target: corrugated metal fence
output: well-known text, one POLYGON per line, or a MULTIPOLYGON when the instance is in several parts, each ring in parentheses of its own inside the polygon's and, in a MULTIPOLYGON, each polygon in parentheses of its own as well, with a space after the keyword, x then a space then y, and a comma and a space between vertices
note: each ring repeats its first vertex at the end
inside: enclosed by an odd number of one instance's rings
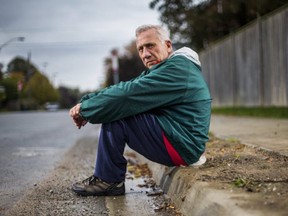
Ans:
POLYGON ((272 15, 260 18, 256 21, 243 28, 238 32, 233 34, 203 51, 199 53, 202 66, 202 70, 210 89, 213 99, 213 106, 288 106, 288 11, 288 7, 285 8, 272 15))

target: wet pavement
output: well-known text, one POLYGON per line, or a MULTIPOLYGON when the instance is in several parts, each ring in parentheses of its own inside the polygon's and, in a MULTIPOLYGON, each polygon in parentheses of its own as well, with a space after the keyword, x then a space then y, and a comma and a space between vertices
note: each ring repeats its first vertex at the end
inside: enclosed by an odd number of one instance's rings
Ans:
POLYGON ((19 200, 24 195, 26 191, 32 188, 50 172, 62 158, 63 154, 75 144, 78 139, 85 135, 97 136, 95 126, 88 126, 85 131, 76 129, 66 110, 54 112, 17 112, 1 113, 0 116, 0 188, 0 214, 19 200))
POLYGON ((99 125, 88 125, 84 128, 80 130, 76 129, 68 115, 68 111, 60 111, 58 112, 42 112, 8 113, 0 115, 0 145, 1 149, 0 158, 0 169, 1 173, 0 182, 0 215, 69 215, 154 215, 159 216, 170 215, 174 215, 174 206, 170 205, 169 199, 164 196, 148 196, 149 191, 154 190, 147 184, 148 178, 141 176, 136 177, 130 174, 126 182, 126 195, 117 197, 80 197, 73 193, 70 186, 76 181, 82 180, 89 176, 93 173, 95 161, 95 156, 97 145, 97 138, 99 131, 99 125))
POLYGON ((150 196, 147 195, 151 189, 150 187, 145 187, 147 178, 145 177, 136 178, 130 175, 126 182, 126 192, 125 196, 107 197, 84 197, 76 195, 71 189, 71 185, 76 181, 82 180, 88 177, 93 173, 96 147, 96 139, 92 137, 87 137, 79 140, 73 148, 65 154, 60 164, 41 181, 25 194, 25 196, 4 214, 8 216, 21 215, 65 215, 70 216, 75 215, 115 215, 119 216, 123 215, 156 216, 165 216, 180 215, 175 212, 174 206, 170 205, 169 200, 164 195, 150 196))

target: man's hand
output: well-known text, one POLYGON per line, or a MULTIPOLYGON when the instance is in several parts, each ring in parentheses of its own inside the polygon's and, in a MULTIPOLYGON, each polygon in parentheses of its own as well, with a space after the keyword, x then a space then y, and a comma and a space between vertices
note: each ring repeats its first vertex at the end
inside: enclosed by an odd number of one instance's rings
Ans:
POLYGON ((80 103, 76 105, 70 109, 69 113, 73 120, 75 124, 78 128, 79 129, 83 126, 85 126, 87 122, 88 121, 86 121, 81 117, 80 113, 80 109, 81 103, 80 103))

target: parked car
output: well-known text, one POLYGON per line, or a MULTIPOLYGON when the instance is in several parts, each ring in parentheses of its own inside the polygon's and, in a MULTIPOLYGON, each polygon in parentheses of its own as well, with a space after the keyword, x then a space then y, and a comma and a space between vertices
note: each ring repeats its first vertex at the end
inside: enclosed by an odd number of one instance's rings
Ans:
POLYGON ((59 110, 59 105, 60 104, 56 103, 47 102, 45 105, 45 109, 48 111, 55 111, 59 110))

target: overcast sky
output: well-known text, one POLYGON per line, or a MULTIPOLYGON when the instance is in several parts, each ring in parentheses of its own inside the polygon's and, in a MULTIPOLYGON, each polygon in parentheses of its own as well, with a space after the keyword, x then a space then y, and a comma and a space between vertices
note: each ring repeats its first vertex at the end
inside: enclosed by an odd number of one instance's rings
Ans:
POLYGON ((104 79, 104 58, 110 55, 111 49, 116 48, 120 49, 131 42, 134 38, 135 30, 139 25, 146 24, 160 24, 158 11, 149 9, 149 2, 152 0, 0 0, 0 46, 12 38, 19 37, 25 37, 24 42, 14 41, 3 47, 0 52, 0 62, 6 66, 15 56, 21 56, 27 58, 29 52, 31 52, 31 62, 49 77, 56 86, 63 85, 70 87, 77 87, 83 90, 92 90, 98 88, 104 79))

